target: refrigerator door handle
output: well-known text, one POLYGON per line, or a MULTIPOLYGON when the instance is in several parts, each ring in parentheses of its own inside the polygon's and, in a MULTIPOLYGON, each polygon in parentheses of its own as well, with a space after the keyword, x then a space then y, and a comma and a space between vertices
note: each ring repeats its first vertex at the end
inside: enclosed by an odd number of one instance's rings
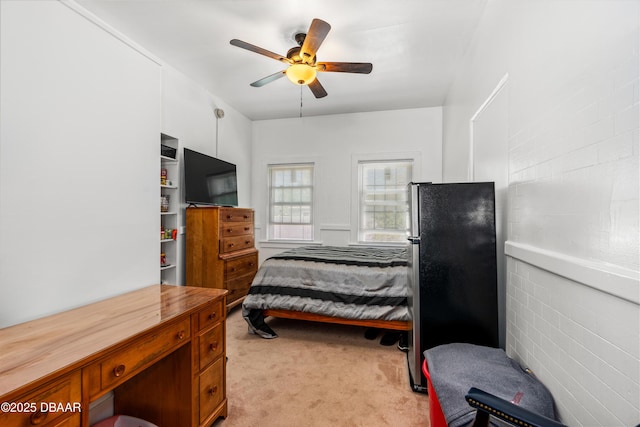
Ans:
POLYGON ((410 184, 409 196, 410 206, 410 233, 409 240, 414 244, 419 243, 420 236, 419 211, 419 184, 410 184))
POLYGON ((412 236, 407 238, 411 243, 412 244, 420 244, 420 237, 418 236, 412 236))

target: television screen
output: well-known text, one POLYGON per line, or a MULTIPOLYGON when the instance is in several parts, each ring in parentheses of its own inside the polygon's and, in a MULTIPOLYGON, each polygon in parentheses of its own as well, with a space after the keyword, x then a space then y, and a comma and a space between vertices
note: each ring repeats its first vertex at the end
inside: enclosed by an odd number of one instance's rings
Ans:
POLYGON ((236 165, 186 148, 184 148, 185 196, 186 203, 195 204, 217 205, 226 206, 238 206, 236 165))

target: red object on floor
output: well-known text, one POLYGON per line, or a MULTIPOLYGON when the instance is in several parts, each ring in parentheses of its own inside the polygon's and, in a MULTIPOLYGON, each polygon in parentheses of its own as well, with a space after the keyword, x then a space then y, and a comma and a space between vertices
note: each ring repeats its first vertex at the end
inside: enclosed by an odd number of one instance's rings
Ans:
POLYGON ((429 415, 430 423, 431 427, 447 427, 447 423, 442 410, 434 388, 433 387, 428 370, 426 358, 422 365, 422 370, 424 374, 427 379, 427 389, 429 401, 429 415))

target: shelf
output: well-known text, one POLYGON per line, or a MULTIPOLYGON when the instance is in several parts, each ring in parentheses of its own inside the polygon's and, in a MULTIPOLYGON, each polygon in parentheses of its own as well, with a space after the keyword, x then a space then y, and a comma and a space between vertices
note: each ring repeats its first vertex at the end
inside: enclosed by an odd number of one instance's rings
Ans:
POLYGON ((181 239, 177 234, 175 241, 170 233, 165 233, 166 229, 173 231, 178 229, 181 215, 180 194, 179 190, 181 185, 179 151, 180 145, 178 139, 161 133, 160 138, 160 160, 158 181, 161 199, 159 207, 161 232, 159 238, 159 248, 161 256, 160 263, 160 279, 161 283, 179 284, 179 272, 182 266, 180 250, 176 241, 181 239), (175 157, 166 156, 174 153, 166 147, 175 150, 175 157))

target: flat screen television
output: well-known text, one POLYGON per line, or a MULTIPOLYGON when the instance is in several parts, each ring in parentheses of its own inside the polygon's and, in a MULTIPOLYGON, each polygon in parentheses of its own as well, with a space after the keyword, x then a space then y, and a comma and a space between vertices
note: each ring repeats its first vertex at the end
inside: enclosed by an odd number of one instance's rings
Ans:
POLYGON ((198 152, 184 148, 184 168, 185 180, 184 184, 185 192, 185 201, 189 204, 218 205, 221 206, 238 206, 236 165, 198 152))

